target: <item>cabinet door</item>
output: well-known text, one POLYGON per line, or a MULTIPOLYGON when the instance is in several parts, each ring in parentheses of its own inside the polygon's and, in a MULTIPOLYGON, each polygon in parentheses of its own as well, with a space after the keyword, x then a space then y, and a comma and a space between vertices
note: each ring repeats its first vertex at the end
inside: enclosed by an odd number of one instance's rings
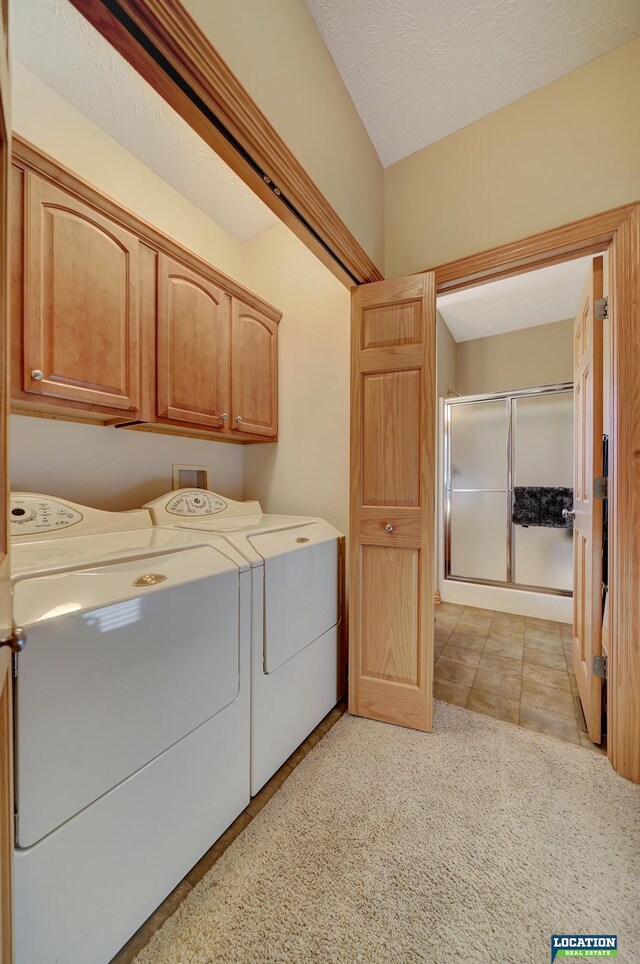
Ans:
POLYGON ((229 397, 229 346, 230 300, 228 295, 202 275, 161 253, 158 264, 157 395, 158 415, 163 418, 223 428, 228 417, 229 397))
POLYGON ((277 324, 256 309, 234 298, 232 314, 232 417, 231 428, 235 432, 272 437, 277 435, 277 324))
POLYGON ((29 393, 135 413, 139 410, 140 388, 140 341, 138 295, 139 242, 135 236, 72 195, 27 171, 25 178, 24 343, 23 389, 29 393))

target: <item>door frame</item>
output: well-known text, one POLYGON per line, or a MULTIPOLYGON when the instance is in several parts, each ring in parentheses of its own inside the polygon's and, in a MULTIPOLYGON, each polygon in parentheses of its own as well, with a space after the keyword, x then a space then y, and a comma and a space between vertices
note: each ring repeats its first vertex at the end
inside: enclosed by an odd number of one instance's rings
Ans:
POLYGON ((611 327, 609 461, 609 655, 607 689, 608 721, 607 754, 615 770, 628 779, 640 784, 640 714, 636 711, 640 698, 640 202, 626 205, 432 268, 436 278, 437 295, 504 278, 587 255, 595 255, 609 250, 609 315, 611 327))

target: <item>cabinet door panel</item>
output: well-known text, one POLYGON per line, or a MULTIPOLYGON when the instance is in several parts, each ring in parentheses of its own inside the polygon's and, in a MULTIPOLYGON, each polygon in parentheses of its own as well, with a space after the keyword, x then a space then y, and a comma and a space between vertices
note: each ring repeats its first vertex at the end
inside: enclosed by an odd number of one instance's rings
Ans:
POLYGON ((157 352, 158 376, 157 391, 158 415, 165 418, 221 428, 225 427, 229 404, 229 332, 230 298, 224 291, 197 272, 164 255, 160 255, 158 269, 158 329, 157 352))
POLYGON ((138 299, 139 242, 136 237, 73 196, 27 171, 25 184, 24 349, 23 387, 25 392, 128 411, 133 414, 139 409, 140 389, 140 341, 138 299))
POLYGON ((277 324, 257 310, 234 299, 232 317, 232 429, 237 432, 273 437, 277 434, 277 324))

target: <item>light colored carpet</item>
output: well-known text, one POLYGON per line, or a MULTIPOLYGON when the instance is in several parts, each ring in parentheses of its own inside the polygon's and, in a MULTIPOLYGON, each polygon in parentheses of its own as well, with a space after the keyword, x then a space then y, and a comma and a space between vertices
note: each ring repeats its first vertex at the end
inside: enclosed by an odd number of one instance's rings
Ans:
POLYGON ((551 933, 619 934, 619 962, 640 962, 640 789, 617 776, 601 755, 442 703, 437 703, 432 735, 345 716, 311 753, 138 956, 138 964, 225 964, 393 962, 547 964, 551 933))

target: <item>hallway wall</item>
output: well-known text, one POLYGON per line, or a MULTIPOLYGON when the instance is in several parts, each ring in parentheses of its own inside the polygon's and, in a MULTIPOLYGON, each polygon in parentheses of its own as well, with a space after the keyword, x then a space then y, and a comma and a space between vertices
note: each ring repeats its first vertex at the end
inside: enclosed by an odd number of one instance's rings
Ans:
POLYGON ((640 102, 640 37, 385 169, 385 207, 386 277, 394 277, 457 259, 585 216, 640 199, 640 126, 637 107, 640 102))
POLYGON ((573 380, 573 318, 552 323, 461 342, 456 345, 455 360, 455 389, 464 395, 480 394, 561 383, 573 380))

